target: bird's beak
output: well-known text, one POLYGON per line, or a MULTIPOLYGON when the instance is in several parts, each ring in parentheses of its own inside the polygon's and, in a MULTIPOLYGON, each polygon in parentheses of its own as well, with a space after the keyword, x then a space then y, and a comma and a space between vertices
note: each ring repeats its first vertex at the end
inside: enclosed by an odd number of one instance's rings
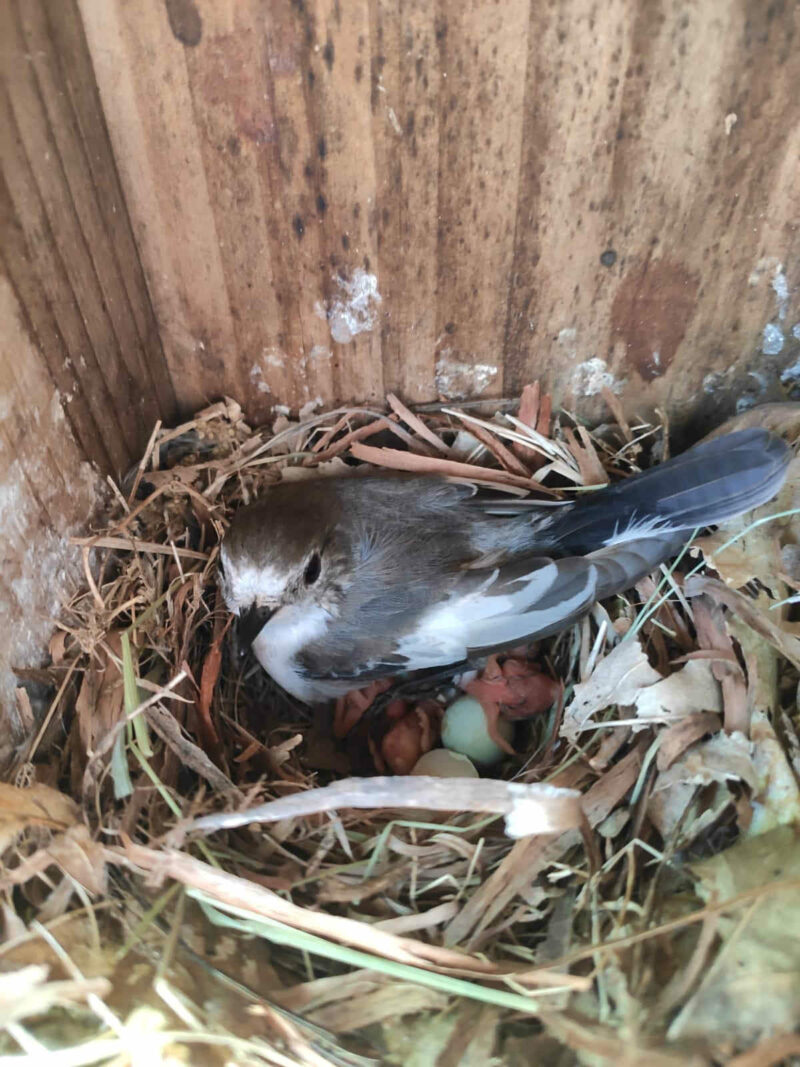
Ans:
POLYGON ((277 606, 273 607, 253 605, 241 614, 237 626, 237 636, 241 651, 249 649, 258 635, 277 609, 277 606))

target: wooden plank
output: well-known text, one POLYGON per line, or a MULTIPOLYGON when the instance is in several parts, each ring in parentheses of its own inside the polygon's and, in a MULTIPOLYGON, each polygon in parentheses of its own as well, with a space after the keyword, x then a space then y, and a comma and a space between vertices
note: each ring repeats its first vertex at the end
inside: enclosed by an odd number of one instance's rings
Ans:
POLYGON ((45 216, 65 287, 59 298, 64 311, 71 306, 80 316, 73 315, 72 335, 82 347, 84 362, 76 367, 77 378, 90 377, 103 383, 120 438, 133 455, 138 450, 141 421, 151 422, 156 409, 151 400, 151 383, 136 373, 138 366, 129 357, 131 333, 118 334, 116 329, 132 323, 129 315, 115 314, 113 308, 126 309, 115 300, 122 288, 118 275, 110 272, 108 258, 103 256, 102 226, 99 220, 81 146, 69 110, 59 92, 57 59, 48 36, 37 31, 35 15, 39 5, 8 3, 0 10, 0 32, 12 58, 4 72, 11 114, 9 120, 25 158, 9 172, 9 186, 29 237, 38 204, 45 216), (30 183, 21 183, 27 165, 30 183))
POLYGON ((380 288, 381 272, 379 263, 375 160, 372 141, 371 94, 369 78, 356 79, 356 68, 375 58, 375 43, 371 41, 367 0, 352 0, 344 5, 337 0, 316 0, 307 10, 306 37, 309 46, 306 55, 307 115, 317 145, 319 185, 317 212, 325 204, 321 226, 323 261, 322 285, 328 312, 335 388, 340 396, 368 401, 380 400, 384 395, 380 327, 386 313, 380 288))
POLYGON ((314 311, 319 299, 319 236, 309 184, 302 171, 312 153, 304 109, 304 86, 300 60, 301 36, 296 17, 286 10, 285 33, 274 35, 269 6, 253 2, 234 5, 200 4, 204 35, 196 46, 184 48, 193 103, 202 133, 203 158, 219 229, 225 235, 220 247, 236 328, 239 351, 229 357, 241 363, 240 375, 248 384, 244 407, 258 421, 278 402, 296 408, 316 396, 332 396, 331 356, 326 321, 314 311), (283 111, 280 86, 284 82, 300 119, 283 111))
MULTIPOLYGON (((400 6, 393 0, 379 0, 371 6, 370 32, 376 54, 372 76, 373 135, 377 171, 378 235, 382 291, 388 312, 383 322, 383 362, 386 387, 412 403, 433 399, 437 340, 437 264, 439 192, 439 48, 436 37, 436 8, 425 0, 413 0, 400 6)), ((356 68, 358 80, 370 76, 363 57, 356 68)))
MULTIPOLYGON (((58 65, 59 75, 58 93, 70 102, 73 119, 83 147, 85 163, 90 173, 95 210, 102 221, 110 251, 113 262, 103 266, 117 277, 120 291, 113 303, 121 305, 117 315, 133 315, 137 338, 131 337, 128 343, 139 350, 139 358, 144 362, 159 416, 166 421, 174 419, 176 401, 159 334, 120 182, 81 21, 75 0, 56 3, 40 0, 46 17, 46 31, 53 44, 47 58, 58 65)), ((76 208, 80 209, 79 196, 75 194, 76 208)))
MULTIPOLYGON (((140 426, 152 424, 160 413, 160 398, 140 337, 109 231, 105 226, 94 175, 91 170, 72 103, 65 90, 67 82, 60 64, 58 42, 52 37, 45 12, 38 0, 17 4, 18 45, 25 57, 41 111, 36 107, 36 119, 42 118, 38 139, 28 138, 27 149, 55 236, 61 248, 71 280, 98 357, 98 369, 105 378, 116 405, 117 416, 131 421, 131 446, 139 448, 140 426), (46 156, 53 148, 57 161, 46 156)), ((31 113, 16 118, 20 128, 31 131, 33 124, 31 113)), ((17 78, 12 92, 18 98, 24 80, 17 78)), ((97 174, 103 187, 107 172, 97 174)))
POLYGON ((81 14, 119 172, 156 315, 169 368, 182 410, 194 409, 224 393, 242 396, 249 389, 232 354, 238 350, 217 231, 199 143, 200 134, 194 118, 183 44, 173 35, 164 5, 80 0, 81 14))
MULTIPOLYGON (((77 407, 74 417, 81 418, 80 412, 87 414, 91 422, 82 432, 83 438, 90 437, 93 429, 98 432, 112 469, 118 473, 124 470, 132 459, 129 443, 121 431, 114 402, 104 377, 98 372, 98 356, 84 322, 79 303, 64 261, 67 250, 60 248, 37 188, 31 165, 16 127, 10 98, 4 86, 0 91, 0 135, 2 139, 4 170, 3 200, 7 197, 7 207, 3 212, 4 238, 13 254, 7 258, 9 272, 19 292, 32 297, 27 309, 37 334, 41 327, 52 336, 51 321, 63 346, 43 345, 53 380, 67 397, 84 400, 86 405, 77 407)), ((87 454, 98 455, 96 447, 87 454)))
POLYGON ((513 289, 505 348, 509 391, 513 394, 529 379, 543 373, 558 395, 593 419, 604 413, 599 391, 604 382, 619 390, 627 411, 664 405, 678 422, 708 425, 739 404, 773 399, 780 395, 779 374, 790 358, 761 352, 764 327, 772 323, 782 331, 785 354, 790 346, 790 325, 798 319, 798 145, 800 56, 784 44, 797 30, 797 9, 754 5, 650 4, 613 0, 601 12, 587 0, 535 9, 530 37, 513 289), (781 320, 774 284, 788 290, 781 320))
MULTIPOLYGON (((98 395, 90 388, 86 394, 78 386, 70 351, 61 332, 41 280, 42 263, 33 261, 25 241, 5 179, 0 177, 0 265, 14 291, 19 307, 19 316, 23 317, 30 333, 36 337, 40 359, 48 368, 53 385, 64 399, 65 412, 85 457, 106 471, 123 468, 127 461, 126 451, 113 447, 117 436, 104 396, 98 395)), ((11 359, 16 355, 9 346, 6 358, 11 359)), ((0 99, 0 129, 3 121, 2 99, 0 99)))
POLYGON ((439 49, 439 114, 438 245, 437 391, 446 397, 503 394, 503 351, 508 293, 512 279, 515 209, 519 171, 530 6, 528 0, 508 0, 501 9, 478 2, 449 1, 440 5, 436 33, 439 49))
POLYGON ((780 375, 797 357, 792 329, 800 316, 797 156, 800 151, 800 55, 789 44, 800 30, 792 5, 706 4, 636 0, 559 0, 552 4, 406 0, 187 0, 160 5, 143 0, 7 0, 10 49, 32 56, 7 84, 6 212, 22 257, 7 265, 32 328, 43 336, 52 379, 66 396, 81 441, 100 434, 111 465, 123 463, 154 413, 173 412, 172 385, 183 411, 229 392, 260 422, 280 405, 380 399, 388 388, 414 402, 454 393, 513 395, 535 377, 587 418, 603 417, 602 385, 613 385, 627 411, 663 406, 678 422, 708 424, 740 405, 781 395, 780 375), (88 361, 69 386, 54 364, 59 345, 64 359, 88 361), (123 401, 135 382, 146 382, 140 414, 123 401))
POLYGON ((39 353, 37 341, 25 324, 25 314, 8 279, 0 274, 0 401, 0 609, 4 629, 0 643, 0 704, 3 726, 0 736, 0 768, 5 764, 18 738, 19 724, 15 712, 13 667, 38 665, 64 596, 73 586, 81 571, 80 551, 68 544, 68 535, 82 526, 102 496, 102 482, 93 467, 84 458, 84 450, 72 433, 63 411, 63 398, 54 387, 39 353))

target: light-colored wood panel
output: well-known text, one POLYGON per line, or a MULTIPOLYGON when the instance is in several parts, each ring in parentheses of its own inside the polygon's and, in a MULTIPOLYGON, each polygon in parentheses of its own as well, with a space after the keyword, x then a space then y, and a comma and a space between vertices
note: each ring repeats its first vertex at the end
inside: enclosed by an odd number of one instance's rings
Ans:
MULTIPOLYGON (((123 275, 98 202, 97 190, 70 98, 63 90, 67 82, 44 8, 35 0, 17 6, 19 35, 13 41, 27 59, 31 98, 21 100, 24 81, 17 73, 13 95, 20 105, 33 111, 15 117, 22 134, 32 132, 25 146, 42 199, 74 290, 79 295, 83 316, 97 359, 95 370, 105 381, 121 426, 126 428, 126 440, 134 451, 138 447, 140 423, 153 422, 159 413, 159 387, 162 383, 153 377, 130 304, 123 275)), ((101 183, 108 172, 100 173, 101 183)))
POLYGON ((63 399, 52 383, 25 322, 23 313, 9 280, 0 273, 0 522, 0 617, 4 621, 0 645, 0 718, 3 724, 0 746, 0 767, 16 740, 15 683, 13 668, 31 666, 39 661, 64 597, 81 571, 80 552, 69 545, 67 535, 83 527, 102 495, 101 482, 93 466, 85 460, 82 447, 72 433, 63 411, 63 399))
MULTIPOLYGON (((423 0, 398 5, 392 0, 380 0, 372 5, 371 35, 382 61, 375 64, 373 131, 378 179, 378 233, 382 291, 388 310, 383 322, 383 358, 386 387, 412 401, 430 400, 435 376, 437 336, 438 202, 439 176, 439 107, 440 85, 435 6, 423 0)), ((356 70, 364 77, 365 62, 362 58, 356 70)))
POLYGON ((785 336, 784 353, 791 353, 790 324, 798 318, 798 186, 786 177, 800 166, 797 150, 800 98, 795 91, 800 64, 784 45, 797 31, 797 9, 751 5, 610 3, 600 10, 588 0, 535 11, 528 70, 526 129, 506 364, 512 394, 534 374, 544 372, 567 401, 592 417, 603 411, 597 388, 605 381, 615 385, 629 408, 666 406, 678 422, 718 420, 736 404, 775 398, 787 356, 762 352, 763 329, 774 320, 785 336), (773 285, 787 287, 788 299, 779 310, 773 285))
POLYGON ((514 0, 491 8, 483 2, 440 4, 436 35, 439 45, 438 311, 437 330, 442 339, 437 346, 438 391, 446 395, 469 395, 480 390, 497 396, 503 389, 503 363, 507 300, 512 274, 516 204, 524 113, 523 106, 530 8, 529 0, 514 0))
POLYGON ((371 39, 367 0, 343 4, 338 0, 316 0, 307 11, 307 114, 316 133, 319 181, 319 191, 311 218, 319 219, 323 257, 322 280, 328 311, 335 386, 342 396, 359 396, 369 401, 384 397, 380 322, 386 313, 381 292, 382 275, 378 245, 378 212, 372 118, 373 78, 365 73, 376 59, 376 42, 371 39))
POLYGON ((217 232, 199 142, 201 134, 195 119, 183 45, 171 31, 164 5, 144 3, 108 3, 104 0, 81 0, 80 8, 120 176, 161 333, 165 353, 182 408, 194 408, 223 393, 243 394, 247 384, 239 377, 239 364, 231 358, 237 346, 217 232))
MULTIPOLYGON (((174 418, 175 397, 164 356, 158 329, 130 225, 129 215, 118 176, 99 95, 79 13, 75 1, 56 3, 39 0, 44 14, 51 51, 47 53, 46 66, 53 64, 58 71, 59 83, 55 88, 58 97, 70 103, 72 120, 77 128, 91 180, 91 194, 87 196, 90 205, 77 203, 84 200, 84 193, 75 193, 76 209, 84 211, 94 206, 107 235, 105 239, 114 261, 109 268, 121 286, 119 294, 109 296, 109 302, 120 305, 117 315, 131 314, 135 322, 138 341, 131 339, 130 343, 140 349, 139 358, 147 365, 141 381, 151 383, 153 394, 149 399, 163 418, 174 418)), ((29 2, 25 8, 26 13, 35 6, 29 2)))
POLYGON ((139 0, 33 0, 29 6, 6 0, 13 48, 35 56, 8 86, 7 215, 21 233, 28 274, 10 271, 35 331, 58 338, 43 349, 55 376, 55 345, 92 360, 92 373, 57 382, 81 420, 91 419, 117 466, 140 430, 119 398, 136 380, 155 412, 170 412, 172 385, 184 410, 229 392, 259 421, 280 405, 378 399, 390 388, 417 402, 445 394, 513 395, 536 376, 588 418, 602 416, 601 385, 611 383, 630 409, 664 406, 677 423, 723 417, 734 405, 777 396, 782 372, 795 358, 798 311, 798 166, 800 57, 791 44, 799 31, 797 5, 628 0, 559 0, 553 4, 392 0, 172 0, 162 5, 139 0), (162 341, 167 363, 152 355, 162 341))

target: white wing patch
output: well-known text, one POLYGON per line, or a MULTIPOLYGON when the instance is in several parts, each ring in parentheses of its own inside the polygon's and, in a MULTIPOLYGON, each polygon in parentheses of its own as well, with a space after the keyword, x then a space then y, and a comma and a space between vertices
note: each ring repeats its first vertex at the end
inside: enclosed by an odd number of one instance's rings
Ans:
POLYGON ((591 604, 595 598, 596 574, 594 567, 587 566, 584 580, 571 596, 559 599, 545 598, 540 607, 534 605, 532 609, 511 615, 489 618, 470 626, 468 637, 468 648, 481 648, 511 643, 550 629, 591 604))
POLYGON ((516 577, 511 583, 516 591, 491 595, 491 587, 498 581, 501 572, 495 569, 480 586, 465 594, 456 592, 443 604, 423 615, 413 633, 405 635, 396 646, 397 653, 408 658, 410 669, 428 668, 453 663, 466 658, 469 649, 504 645, 529 636, 554 624, 591 603, 594 597, 596 574, 594 567, 587 566, 585 577, 578 590, 570 583, 570 595, 565 599, 556 597, 560 569, 557 563, 551 562, 534 570, 527 582, 516 577))

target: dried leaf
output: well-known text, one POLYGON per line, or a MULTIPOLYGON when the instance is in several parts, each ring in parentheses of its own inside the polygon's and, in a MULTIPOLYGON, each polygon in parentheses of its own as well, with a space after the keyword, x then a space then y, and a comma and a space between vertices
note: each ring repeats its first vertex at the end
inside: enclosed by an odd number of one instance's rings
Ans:
POLYGON ((740 733, 729 735, 721 733, 707 740, 694 744, 667 769, 657 777, 648 801, 647 810, 648 816, 665 840, 670 840, 680 823, 683 842, 690 841, 715 820, 732 799, 727 787, 728 781, 742 781, 755 791, 758 785, 758 777, 753 758, 754 746, 740 733), (715 783, 720 786, 714 798, 691 824, 683 823, 684 815, 698 788, 708 786, 715 783))
POLYGON ((722 693, 719 683, 714 676, 712 663, 708 660, 690 660, 680 670, 641 690, 636 699, 637 716, 647 722, 670 722, 698 712, 722 712, 722 693))
POLYGON ((754 745, 740 733, 732 734, 719 733, 710 739, 696 743, 671 767, 660 775, 654 786, 653 794, 668 788, 674 782, 682 782, 694 785, 705 786, 714 782, 723 782, 731 780, 742 781, 755 790, 758 785, 758 775, 753 761, 754 745))
POLYGON ((620 642, 604 659, 595 666, 590 679, 576 685, 573 699, 565 711, 560 734, 572 742, 576 741, 581 731, 591 725, 592 716, 610 706, 635 706, 643 689, 661 681, 661 675, 651 667, 638 639, 620 642))
POLYGON ((722 687, 725 729, 729 732, 749 732, 749 712, 745 679, 734 651, 721 608, 709 598, 702 598, 694 601, 694 619, 697 632, 697 639, 702 649, 717 652, 718 656, 714 658, 712 667, 714 675, 720 682, 722 687))
POLYGON ((708 733, 714 734, 719 731, 721 723, 718 715, 710 712, 693 712, 669 726, 660 736, 660 742, 657 757, 657 766, 660 771, 664 771, 673 765, 679 756, 683 754, 689 747, 708 733))
POLYGON ((725 900, 767 884, 771 891, 761 902, 758 898, 744 911, 720 918, 719 929, 726 943, 697 992, 669 1028, 669 1039, 693 1037, 745 1044, 771 1033, 793 1030, 800 1022, 800 937, 796 936, 800 911, 800 892, 795 885, 775 893, 775 883, 800 881, 800 844, 795 828, 784 827, 744 841, 693 868, 699 879, 698 890, 704 901, 725 900))
POLYGON ((714 579, 699 576, 695 576, 687 581, 685 588, 686 595, 691 598, 706 594, 716 601, 726 606, 769 642, 787 659, 800 670, 800 637, 786 629, 787 623, 782 626, 775 622, 751 600, 714 579))
POLYGON ((38 826, 56 830, 65 830, 79 822, 79 809, 73 800, 57 790, 41 783, 35 783, 29 788, 22 789, 7 783, 0 782, 0 855, 9 846, 20 832, 31 826, 38 826))
POLYGON ((13 1022, 44 1014, 54 1007, 82 1001, 90 994, 105 996, 111 991, 111 983, 103 978, 69 981, 47 981, 48 967, 40 965, 30 965, 12 973, 0 974, 0 1027, 4 1027, 13 1022))

